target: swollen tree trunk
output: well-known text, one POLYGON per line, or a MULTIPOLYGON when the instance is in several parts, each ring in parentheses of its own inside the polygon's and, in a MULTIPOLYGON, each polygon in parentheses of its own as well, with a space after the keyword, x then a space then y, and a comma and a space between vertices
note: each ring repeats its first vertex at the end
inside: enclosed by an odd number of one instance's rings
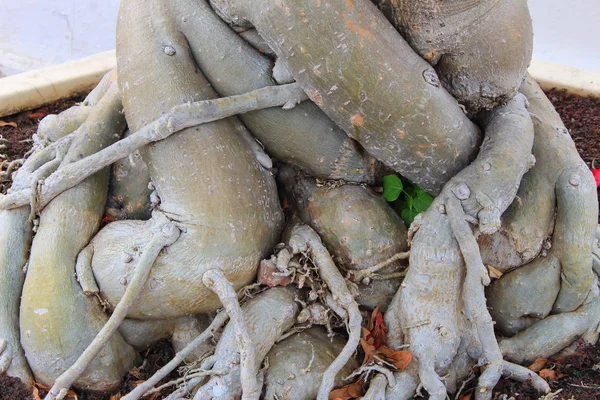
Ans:
POLYGON ((124 398, 130 400, 162 390, 155 386, 184 360, 193 363, 183 378, 165 384, 178 387, 168 398, 259 399, 327 399, 349 374, 359 380, 341 391, 368 399, 409 399, 421 384, 433 400, 455 393, 476 365, 481 366, 474 399, 488 400, 502 374, 531 384, 542 393, 550 388, 538 375, 517 364, 569 349, 578 338, 594 344, 600 319, 598 204, 593 180, 556 112, 526 71, 531 55, 531 24, 525 0, 373 0, 277 0, 123 0, 120 10, 117 37, 117 71, 108 74, 81 105, 41 121, 34 152, 15 175, 11 192, 0 197, 0 294, 7 300, 0 310, 0 372, 53 386, 46 399, 60 399, 70 386, 98 391, 114 390, 140 350, 160 339, 171 338, 178 355, 124 398), (426 191, 438 197, 407 227, 396 209, 422 207, 426 191), (390 189, 382 175, 401 174, 390 189), (99 229, 105 213, 116 220, 99 229), (385 201, 394 190, 400 198, 393 203, 385 201))

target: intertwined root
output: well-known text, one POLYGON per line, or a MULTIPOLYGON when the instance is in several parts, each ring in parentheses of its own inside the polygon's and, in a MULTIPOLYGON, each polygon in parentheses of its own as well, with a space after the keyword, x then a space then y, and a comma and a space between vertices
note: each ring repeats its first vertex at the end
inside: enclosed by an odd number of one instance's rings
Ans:
POLYGON ((407 38, 412 50, 367 0, 323 3, 317 0, 277 1, 211 0, 216 10, 231 25, 248 30, 238 35, 212 11, 207 1, 128 1, 122 3, 118 44, 119 84, 131 136, 109 146, 126 127, 112 74, 108 74, 82 105, 43 121, 36 139, 37 150, 14 176, 13 193, 0 199, 0 223, 15 235, 2 236, 0 291, 9 301, 0 314, 0 371, 32 380, 18 342, 22 342, 35 377, 48 384, 83 352, 83 357, 60 379, 48 398, 58 397, 85 371, 78 385, 99 390, 114 387, 134 356, 130 346, 145 347, 152 339, 194 331, 198 336, 180 350, 172 362, 125 398, 138 399, 197 349, 231 317, 212 356, 204 359, 192 374, 170 398, 179 398, 197 390, 195 398, 259 398, 263 389, 261 365, 265 366, 266 398, 326 398, 352 365, 362 326, 359 306, 384 308, 397 291, 386 312, 389 347, 409 346, 415 361, 395 377, 387 369, 373 379, 365 399, 407 399, 422 384, 434 400, 456 391, 475 363, 482 367, 475 399, 489 399, 501 374, 532 383, 542 393, 549 389, 540 377, 506 360, 521 362, 560 351, 581 337, 590 342, 597 341, 600 310, 596 273, 600 273, 600 252, 593 241, 597 211, 594 183, 548 101, 529 78, 514 97, 530 55, 530 25, 523 0, 444 2, 378 1, 395 15, 394 24, 407 38), (365 185, 376 181, 382 165, 360 147, 439 197, 408 231, 386 202, 365 185), (311 282, 311 291, 272 287, 240 306, 235 290, 252 281, 259 261, 269 254, 280 235, 282 219, 273 175, 278 167, 281 192, 305 225, 292 223, 276 255, 262 263, 260 280, 271 286, 311 282), (330 311, 347 327, 348 340, 329 344, 321 327, 298 333, 290 327, 320 322, 332 333, 330 311), (103 213, 108 184, 106 166, 127 155, 114 166, 108 213, 115 219, 140 218, 111 223, 95 234, 103 213), (221 305, 225 307, 202 333, 193 314, 213 311, 221 305), (18 322, 19 299, 30 245, 29 269, 18 322), (477 126, 464 115, 461 105, 471 112, 495 108, 478 116, 477 126), (167 237, 153 230, 163 222, 178 233, 167 237), (445 24, 442 40, 432 36, 431 24, 445 24), (481 47, 484 42, 484 61, 463 49, 481 47), (294 347, 296 365, 280 355, 294 347), (404 271, 400 261, 409 257, 410 267, 399 290, 404 271), (496 341, 492 315, 500 333, 513 336, 496 341), (107 321, 96 298, 114 314, 107 321), (505 46, 486 46, 493 39, 507 42, 505 46), (323 38, 333 27, 342 33, 323 38), (486 292, 491 277, 488 270, 498 279, 486 292), (486 133, 479 149, 479 127, 486 133), (98 340, 83 351, 99 330, 98 340), (277 162, 285 162, 303 171, 293 170, 277 162), (471 35, 456 35, 466 26, 471 35), (31 246, 32 226, 38 232, 31 246))

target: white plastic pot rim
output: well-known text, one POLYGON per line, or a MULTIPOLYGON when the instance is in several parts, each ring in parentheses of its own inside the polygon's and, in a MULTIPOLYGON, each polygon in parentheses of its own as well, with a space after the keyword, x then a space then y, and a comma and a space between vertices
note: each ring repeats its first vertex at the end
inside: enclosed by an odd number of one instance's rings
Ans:
MULTIPOLYGON (((115 51, 113 50, 70 62, 7 77, 0 79, 0 117, 22 111, 33 109, 52 102, 86 92, 92 89, 108 71, 116 67, 115 51)), ((589 95, 600 97, 600 75, 598 74, 563 65, 533 60, 530 66, 529 71, 543 89, 564 89, 571 93, 582 95, 589 95)))

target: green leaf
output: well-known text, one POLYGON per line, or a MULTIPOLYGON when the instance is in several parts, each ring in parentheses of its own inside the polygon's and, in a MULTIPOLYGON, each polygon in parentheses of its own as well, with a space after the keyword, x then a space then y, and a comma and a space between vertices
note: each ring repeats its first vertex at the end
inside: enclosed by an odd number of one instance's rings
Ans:
POLYGON ((394 175, 387 175, 383 177, 383 195, 384 199, 390 202, 397 200, 403 190, 403 186, 402 182, 398 176, 394 175))
POLYGON ((414 219, 414 218, 420 213, 413 209, 411 209, 406 208, 401 211, 401 215, 400 215, 403 221, 405 222, 406 226, 410 226, 414 219))
POLYGON ((416 196, 412 203, 413 208, 418 212, 426 211, 433 201, 433 197, 423 190, 417 187, 416 190, 416 196))

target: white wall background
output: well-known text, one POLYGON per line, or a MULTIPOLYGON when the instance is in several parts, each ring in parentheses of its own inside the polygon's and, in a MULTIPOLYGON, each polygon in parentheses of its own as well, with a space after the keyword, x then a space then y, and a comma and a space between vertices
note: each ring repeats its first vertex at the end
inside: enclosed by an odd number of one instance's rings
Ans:
MULTIPOLYGON (((119 0, 0 0, 0 73, 7 75, 75 59, 114 48, 115 26, 119 0)), ((560 63, 600 73, 600 0, 528 0, 534 24, 534 58, 555 63, 560 63)))

